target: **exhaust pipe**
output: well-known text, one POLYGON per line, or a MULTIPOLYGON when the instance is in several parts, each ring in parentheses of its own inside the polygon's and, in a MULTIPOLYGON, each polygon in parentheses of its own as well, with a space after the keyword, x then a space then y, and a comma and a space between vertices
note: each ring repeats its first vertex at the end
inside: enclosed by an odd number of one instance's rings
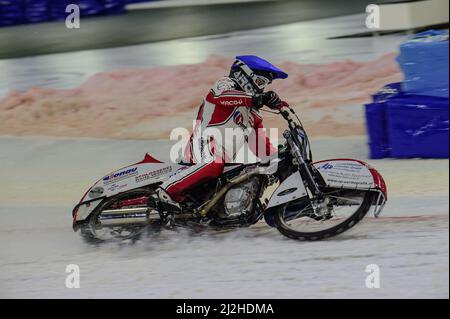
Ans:
POLYGON ((146 214, 149 209, 148 207, 141 207, 139 208, 133 208, 117 209, 103 210, 101 214, 102 215, 114 215, 133 214, 146 214))
POLYGON ((143 207, 139 208, 130 208, 122 209, 104 210, 100 215, 98 221, 103 226, 115 226, 127 224, 148 224, 152 221, 161 219, 160 218, 159 212, 147 207, 143 207))

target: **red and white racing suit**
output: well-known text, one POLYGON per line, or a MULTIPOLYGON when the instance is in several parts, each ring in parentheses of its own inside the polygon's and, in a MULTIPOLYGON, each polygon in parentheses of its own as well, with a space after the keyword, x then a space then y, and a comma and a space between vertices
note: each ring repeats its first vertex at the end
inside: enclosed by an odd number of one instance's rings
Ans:
POLYGON ((273 155, 277 150, 270 142, 263 129, 262 118, 257 110, 253 106, 253 100, 252 95, 236 89, 236 83, 228 77, 224 77, 217 82, 206 97, 199 109, 193 132, 185 152, 185 160, 194 164, 188 168, 178 172, 160 186, 164 190, 170 195, 173 200, 180 202, 184 200, 183 192, 196 185, 211 179, 216 179, 223 173, 225 164, 236 160, 236 154, 244 145, 248 145, 253 153, 262 159, 273 155))

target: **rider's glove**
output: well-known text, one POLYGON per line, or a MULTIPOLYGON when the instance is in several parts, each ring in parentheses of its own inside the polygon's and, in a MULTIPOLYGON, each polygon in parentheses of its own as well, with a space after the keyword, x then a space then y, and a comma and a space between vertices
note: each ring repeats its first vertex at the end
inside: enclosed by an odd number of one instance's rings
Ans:
POLYGON ((271 91, 264 93, 263 102, 263 104, 267 106, 272 109, 278 109, 281 103, 281 100, 277 93, 274 92, 274 91, 271 91))
POLYGON ((264 106, 264 105, 267 106, 272 109, 277 109, 279 108, 281 104, 281 100, 278 95, 278 94, 273 91, 268 91, 268 92, 261 94, 256 95, 253 100, 253 102, 254 106, 258 109, 264 106))

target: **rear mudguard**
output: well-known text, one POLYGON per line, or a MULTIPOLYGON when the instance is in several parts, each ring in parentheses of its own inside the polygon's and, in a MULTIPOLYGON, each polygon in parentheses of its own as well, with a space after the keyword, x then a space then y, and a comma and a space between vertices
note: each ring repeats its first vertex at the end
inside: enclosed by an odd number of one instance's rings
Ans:
MULTIPOLYGON (((320 174, 327 188, 335 188, 370 191, 376 192, 381 194, 381 198, 376 198, 374 204, 381 207, 377 214, 379 214, 387 198, 387 188, 384 179, 378 171, 363 161, 352 159, 331 159, 312 163, 320 174)), ((297 171, 292 174, 279 185, 270 198, 265 211, 264 216, 266 221, 270 226, 274 226, 273 219, 273 214, 278 206, 298 199, 308 195, 299 172, 297 171)))
POLYGON ((74 229, 78 227, 75 226, 86 220, 95 209, 104 199, 129 190, 145 187, 163 182, 171 176, 177 171, 183 167, 182 165, 165 163, 158 160, 147 154, 144 159, 140 162, 120 169, 109 174, 100 179, 88 190, 75 207, 72 212, 74 229))

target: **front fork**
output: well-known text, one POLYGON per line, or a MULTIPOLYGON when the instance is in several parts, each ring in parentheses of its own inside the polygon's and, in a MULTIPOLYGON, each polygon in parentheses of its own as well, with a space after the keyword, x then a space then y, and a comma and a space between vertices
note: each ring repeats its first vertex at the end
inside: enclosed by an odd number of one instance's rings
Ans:
POLYGON ((303 179, 306 183, 305 187, 306 186, 310 191, 315 198, 320 200, 324 196, 319 186, 316 182, 310 169, 310 166, 306 163, 302 154, 298 146, 294 142, 292 137, 290 131, 285 131, 283 135, 286 139, 292 151, 292 153, 298 164, 300 174, 303 179))

